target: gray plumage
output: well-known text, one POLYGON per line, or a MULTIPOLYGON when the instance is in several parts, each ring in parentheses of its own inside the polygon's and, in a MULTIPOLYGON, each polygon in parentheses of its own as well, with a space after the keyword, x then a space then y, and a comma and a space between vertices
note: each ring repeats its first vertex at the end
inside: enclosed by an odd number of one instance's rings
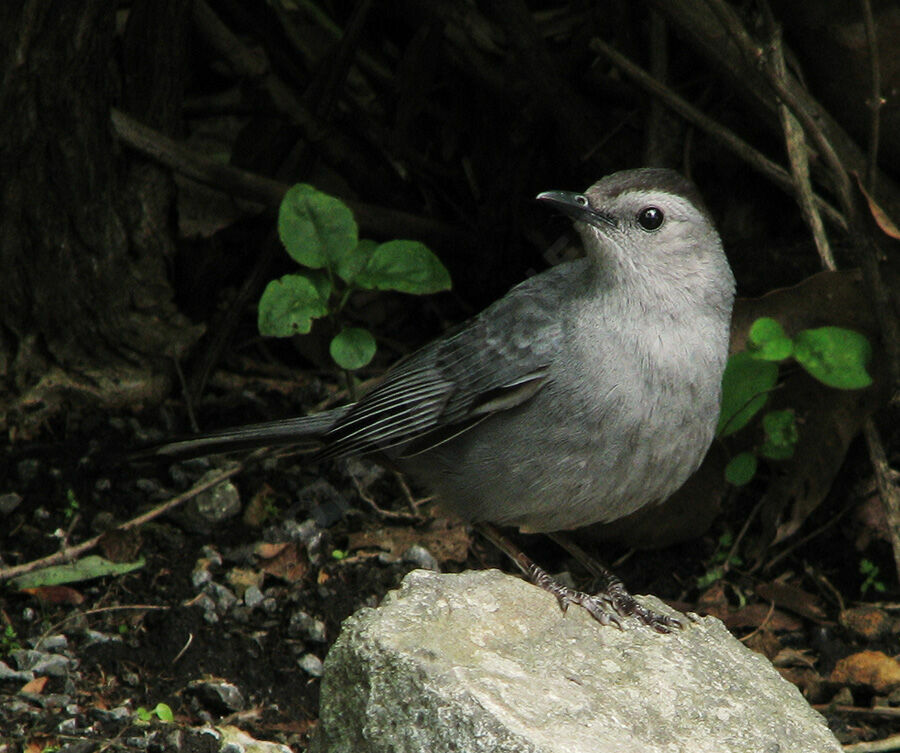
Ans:
POLYGON ((700 464, 712 440, 720 405, 720 383, 727 355, 734 282, 717 233, 694 185, 675 172, 659 169, 640 169, 611 174, 580 195, 552 191, 537 197, 573 217, 587 256, 558 266, 521 283, 454 334, 427 345, 396 366, 358 403, 313 416, 255 425, 173 443, 157 449, 159 455, 207 454, 240 447, 317 442, 320 458, 375 453, 433 489, 443 503, 468 520, 518 526, 529 531, 554 531, 614 520, 673 494, 700 464))

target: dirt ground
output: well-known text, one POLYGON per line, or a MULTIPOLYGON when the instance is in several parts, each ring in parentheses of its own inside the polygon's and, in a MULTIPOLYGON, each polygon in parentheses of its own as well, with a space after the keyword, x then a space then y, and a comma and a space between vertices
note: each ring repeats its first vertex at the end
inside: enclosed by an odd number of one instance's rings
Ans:
MULTIPOLYGON (((429 566, 451 571, 492 566, 510 569, 500 556, 459 522, 442 517, 429 501, 419 501, 391 473, 364 462, 308 465, 300 455, 249 461, 231 480, 235 492, 186 502, 126 533, 104 536, 91 552, 118 562, 144 562, 130 573, 21 590, 8 583, 0 593, 0 658, 7 668, 0 673, 0 723, 6 739, 3 751, 77 750, 124 749, 200 750, 213 739, 196 731, 204 725, 233 726, 256 738, 304 750, 317 715, 321 663, 345 618, 363 606, 373 606, 414 567, 429 566), (172 710, 173 722, 161 721, 158 703, 172 710)), ((790 554, 768 580, 748 574, 736 561, 720 580, 710 575, 721 562, 720 532, 737 523, 734 509, 700 540, 649 553, 606 547, 604 555, 635 592, 652 591, 681 608, 717 614, 751 647, 765 654, 826 714, 833 729, 845 742, 883 737, 900 728, 900 693, 877 689, 871 673, 890 672, 900 630, 897 604, 854 605, 861 584, 848 526, 832 526, 790 554), (848 664, 847 656, 868 658, 867 670, 848 664), (831 593, 812 584, 830 583, 831 593)), ((79 542, 155 507, 231 462, 222 458, 160 466, 137 463, 114 451, 164 435, 147 417, 88 419, 69 427, 64 442, 7 446, 3 453, 4 500, 19 499, 2 517, 0 544, 4 568, 28 562, 79 542)), ((570 571, 581 586, 590 585, 582 569, 553 545, 536 537, 523 537, 529 552, 554 571, 570 571)), ((270 411, 290 409, 280 397, 270 411)), ((872 586, 868 600, 883 596, 872 586)), ((273 398, 263 390, 255 398, 273 398)))

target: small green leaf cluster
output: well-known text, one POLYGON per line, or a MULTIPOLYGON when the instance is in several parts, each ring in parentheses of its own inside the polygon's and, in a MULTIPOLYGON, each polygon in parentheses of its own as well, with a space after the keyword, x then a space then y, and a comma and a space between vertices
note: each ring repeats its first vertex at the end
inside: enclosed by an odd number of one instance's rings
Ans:
POLYGON ((0 635, 0 655, 4 656, 14 651, 22 648, 17 632, 11 624, 8 623, 0 635))
POLYGON ((729 552, 733 544, 733 537, 731 533, 726 531, 719 537, 716 550, 710 560, 706 572, 697 578, 697 587, 702 590, 707 588, 723 577, 726 571, 726 567, 739 566, 743 564, 742 559, 736 555, 729 556, 729 552))
MULTIPOLYGON (((351 211, 343 202, 306 184, 298 184, 289 189, 280 206, 278 220, 279 237, 291 258, 306 269, 299 273, 286 275, 269 283, 260 300, 258 310, 258 325, 261 335, 282 337, 309 333, 314 319, 327 316, 336 321, 354 289, 391 290, 415 294, 428 294, 450 289, 450 274, 433 253, 421 242, 406 240, 394 240, 381 244, 358 237, 358 228, 351 211)), ((357 327, 341 327, 330 343, 331 357, 343 369, 358 369, 369 363, 376 350, 375 339, 368 330, 357 327)))
POLYGON ((135 711, 135 715, 140 722, 148 723, 154 715, 162 722, 174 722, 174 715, 171 709, 167 704, 160 702, 151 711, 143 707, 138 707, 135 711))
POLYGON ((64 515, 66 520, 69 521, 78 513, 80 506, 75 493, 73 489, 69 488, 66 492, 66 506, 64 510, 64 515))
POLYGON ((865 595, 869 588, 873 588, 876 592, 883 593, 886 589, 885 585, 878 577, 880 573, 880 568, 866 558, 860 559, 859 572, 865 577, 860 587, 861 594, 865 595))
MULTIPOLYGON (((778 380, 779 364, 792 358, 813 377, 827 386, 839 389, 861 389, 873 383, 865 367, 871 355, 871 347, 865 336, 852 330, 830 326, 800 331, 791 339, 776 320, 765 317, 756 320, 751 327, 746 350, 735 354, 728 361, 723 378, 723 397, 717 435, 724 438, 744 427, 765 405, 778 380)), ((727 480, 734 485, 747 484, 755 474, 760 456, 773 460, 784 460, 793 456, 799 436, 794 410, 767 411, 762 417, 764 441, 752 451, 743 452, 732 458, 725 470, 727 480)))

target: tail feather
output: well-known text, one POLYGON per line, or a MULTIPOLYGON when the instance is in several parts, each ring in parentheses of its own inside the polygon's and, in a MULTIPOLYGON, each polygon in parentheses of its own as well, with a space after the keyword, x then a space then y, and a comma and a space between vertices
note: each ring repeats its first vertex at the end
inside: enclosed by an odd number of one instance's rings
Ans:
POLYGON ((296 445, 302 448, 317 449, 322 447, 321 436, 330 429, 347 409, 339 408, 310 416, 285 419, 249 425, 188 437, 145 449, 135 454, 140 458, 180 458, 195 457, 258 447, 296 445))

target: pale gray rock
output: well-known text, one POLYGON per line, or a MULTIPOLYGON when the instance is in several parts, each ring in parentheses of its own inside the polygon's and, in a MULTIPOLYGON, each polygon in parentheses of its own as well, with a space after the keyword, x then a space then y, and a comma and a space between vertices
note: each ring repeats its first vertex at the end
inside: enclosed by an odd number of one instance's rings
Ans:
POLYGON ((322 660, 313 654, 311 653, 306 653, 298 659, 298 666, 308 674, 315 677, 321 677, 324 672, 324 666, 322 660))
MULTIPOLYGON (((192 503, 192 511, 196 512, 204 521, 213 524, 218 524, 239 514, 241 509, 240 496, 239 492, 230 480, 226 480, 212 488, 196 496, 192 503)), ((214 469, 201 476, 200 483, 205 482, 221 472, 214 469)))
MULTIPOLYGON (((572 753, 837 753, 842 749, 822 718, 765 658, 742 646, 717 619, 706 617, 673 634, 664 636, 627 618, 624 631, 598 625, 582 610, 573 608, 563 617, 553 596, 517 578, 494 571, 442 575, 422 570, 411 572, 377 609, 362 609, 346 621, 325 662, 318 736, 311 750, 317 753, 441 753, 445 752, 572 753)), ((672 611, 656 598, 640 597, 644 605, 667 614, 672 611)))

